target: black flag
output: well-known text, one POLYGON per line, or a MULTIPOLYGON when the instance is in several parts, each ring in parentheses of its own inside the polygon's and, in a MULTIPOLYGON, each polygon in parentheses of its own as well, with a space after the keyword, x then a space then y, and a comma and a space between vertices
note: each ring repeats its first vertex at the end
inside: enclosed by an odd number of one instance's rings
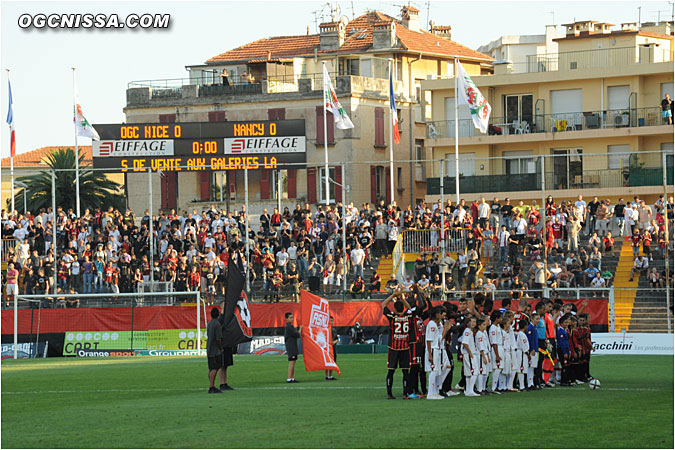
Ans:
POLYGON ((232 347, 244 342, 250 342, 252 339, 251 317, 247 297, 244 290, 245 284, 245 278, 243 274, 243 267, 238 253, 232 253, 229 258, 225 302, 222 321, 223 325, 223 343, 224 347, 232 347))

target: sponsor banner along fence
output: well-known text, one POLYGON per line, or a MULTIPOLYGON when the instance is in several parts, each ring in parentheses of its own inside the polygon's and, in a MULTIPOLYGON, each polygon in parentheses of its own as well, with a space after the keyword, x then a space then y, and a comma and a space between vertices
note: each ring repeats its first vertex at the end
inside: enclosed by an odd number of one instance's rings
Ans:
POLYGON ((674 335, 665 333, 593 333, 592 340, 595 355, 668 355, 673 356, 675 351, 674 335))
MULTIPOLYGON (((127 331, 134 330, 196 330, 196 314, 195 307, 172 306, 134 307, 133 318, 131 308, 94 308, 46 309, 41 311, 40 333, 65 333, 72 330, 109 331, 127 331)), ((331 315, 335 318, 335 327, 351 327, 356 321, 364 327, 387 327, 387 322, 382 313, 380 302, 330 302, 331 315)), ((251 318, 251 325, 254 330, 274 328, 280 329, 285 326, 284 313, 293 312, 297 318, 301 316, 300 304, 292 303, 268 304, 251 304, 249 306, 251 318)), ((591 315, 591 325, 608 327, 608 301, 603 299, 590 299, 585 311, 591 315)), ((2 310, 2 334, 12 334, 14 329, 13 310, 2 310)), ((31 326, 31 310, 18 310, 19 333, 28 332, 31 326)), ((584 299, 567 301, 581 307, 584 299)), ((538 299, 528 299, 533 308, 538 299)), ((517 305, 511 305, 515 311, 517 305)), ((495 305, 496 310, 500 305, 495 305)))
MULTIPOLYGON (((48 341, 43 341, 41 342, 19 342, 17 349, 17 357, 22 359, 27 358, 46 358, 48 347, 48 341)), ((1 359, 14 358, 14 343, 2 344, 1 349, 1 359)))

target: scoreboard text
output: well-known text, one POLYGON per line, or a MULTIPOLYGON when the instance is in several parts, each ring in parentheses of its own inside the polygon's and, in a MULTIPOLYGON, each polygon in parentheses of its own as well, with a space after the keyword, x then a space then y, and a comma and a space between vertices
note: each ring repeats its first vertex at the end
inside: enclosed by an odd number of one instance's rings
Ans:
POLYGON ((299 164, 306 163, 306 144, 304 119, 296 120, 245 122, 197 122, 162 124, 130 124, 94 125, 101 139, 93 142, 93 160, 95 168, 109 168, 124 171, 147 171, 148 167, 153 170, 174 171, 224 170, 302 168, 299 164))

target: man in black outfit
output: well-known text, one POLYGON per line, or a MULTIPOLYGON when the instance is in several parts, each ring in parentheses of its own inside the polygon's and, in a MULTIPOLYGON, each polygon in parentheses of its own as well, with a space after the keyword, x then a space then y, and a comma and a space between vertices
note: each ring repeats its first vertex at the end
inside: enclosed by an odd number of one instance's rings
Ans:
MULTIPOLYGON (((223 346, 222 349, 222 366, 219 372, 220 388, 221 391, 234 390, 227 382, 227 368, 233 365, 233 358, 234 348, 230 346, 223 346)), ((221 328, 223 337, 225 334, 225 329, 227 325, 225 322, 225 315, 223 314, 218 317, 221 328)), ((222 310, 225 311, 225 303, 222 303, 222 310)))
POLYGON ((294 369, 299 353, 297 340, 301 337, 302 325, 297 330, 293 325, 293 321, 294 317, 292 312, 287 312, 285 315, 286 323, 284 336, 285 344, 289 362, 287 383, 295 383, 299 382, 294 377, 294 369))
POLYGON ((214 384, 217 373, 223 366, 222 358, 222 334, 221 325, 218 320, 219 312, 218 307, 211 308, 211 319, 207 325, 207 353, 209 373, 209 379, 210 385, 208 393, 222 393, 214 384))

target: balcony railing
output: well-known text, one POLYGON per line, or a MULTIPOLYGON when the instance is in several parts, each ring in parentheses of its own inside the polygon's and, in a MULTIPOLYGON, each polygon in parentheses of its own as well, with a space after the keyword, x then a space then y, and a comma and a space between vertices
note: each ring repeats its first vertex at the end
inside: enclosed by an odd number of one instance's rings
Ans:
MULTIPOLYGON (((545 172, 545 190, 613 188, 631 187, 642 186, 660 186, 663 182, 663 169, 658 167, 642 168, 609 169, 584 171, 580 174, 545 172)), ((460 176, 460 190, 462 194, 502 192, 536 191, 541 190, 541 177, 539 173, 530 173, 528 174, 504 174, 477 176, 460 176)), ((427 178, 427 195, 440 194, 440 177, 427 178)), ((455 177, 444 177, 444 194, 455 194, 455 177)), ((670 169, 667 174, 667 184, 673 185, 673 173, 670 169)))
POLYGON ((527 72, 569 71, 573 70, 627 65, 656 63, 673 61, 673 50, 649 46, 632 47, 612 48, 556 53, 527 56, 527 72))
MULTIPOLYGON (((596 129, 652 126, 664 124, 659 106, 649 108, 631 108, 616 110, 594 111, 550 114, 537 114, 528 116, 519 121, 497 116, 490 116, 488 132, 484 133, 474 127, 473 119, 460 119, 458 123, 459 137, 470 137, 484 135, 501 135, 524 134, 551 132, 565 132, 596 129)), ((427 139, 455 138, 455 121, 451 120, 427 122, 427 139)))
MULTIPOLYGON (((229 76, 226 84, 222 78, 210 74, 187 78, 181 78, 133 81, 128 83, 128 88, 150 87, 152 91, 152 98, 182 98, 184 86, 197 86, 197 96, 212 96, 246 94, 277 93, 296 92, 300 90, 301 80, 306 80, 315 89, 320 89, 324 73, 271 75, 265 75, 252 78, 237 76, 229 76)), ((329 73, 335 84, 337 73, 329 73)))

